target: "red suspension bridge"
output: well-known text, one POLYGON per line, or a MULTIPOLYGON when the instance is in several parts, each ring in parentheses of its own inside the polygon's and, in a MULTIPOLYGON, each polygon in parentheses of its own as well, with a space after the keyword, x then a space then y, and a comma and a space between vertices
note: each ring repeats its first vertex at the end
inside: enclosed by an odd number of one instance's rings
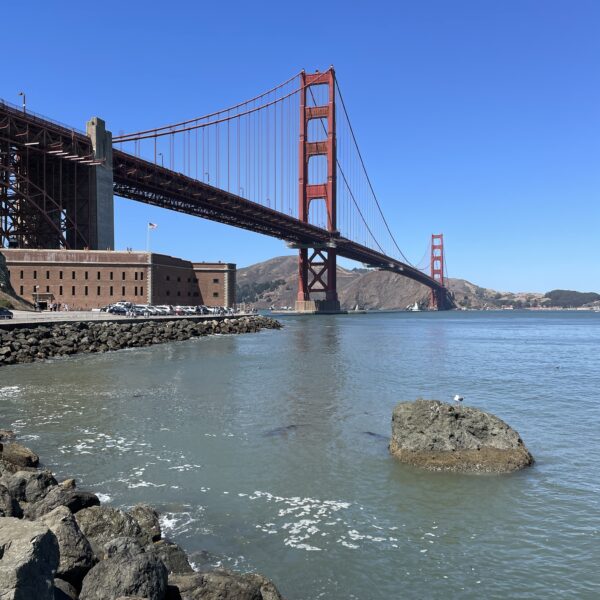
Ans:
POLYGON ((261 95, 223 110, 170 125, 111 137, 100 119, 92 119, 85 134, 5 103, 0 103, 0 246, 59 248, 112 248, 112 194, 280 238, 299 251, 297 310, 326 312, 339 310, 336 281, 336 260, 339 255, 379 269, 394 271, 431 288, 430 308, 447 309, 453 304, 446 287, 442 238, 433 236, 428 268, 422 269, 407 260, 391 230, 366 169, 334 71, 332 67, 323 73, 300 73, 261 95))

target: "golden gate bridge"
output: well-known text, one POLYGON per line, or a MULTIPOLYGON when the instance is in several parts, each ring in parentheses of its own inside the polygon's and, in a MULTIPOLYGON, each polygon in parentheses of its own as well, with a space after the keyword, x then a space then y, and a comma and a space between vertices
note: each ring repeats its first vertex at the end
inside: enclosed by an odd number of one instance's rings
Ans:
POLYGON ((323 72, 301 72, 260 95, 217 112, 112 138, 101 119, 92 118, 85 133, 0 101, 0 247, 65 248, 113 248, 112 194, 280 238, 299 251, 297 310, 311 312, 335 312, 339 310, 336 280, 337 256, 365 263, 369 267, 397 272, 431 288, 430 308, 441 310, 454 306, 446 285, 443 239, 439 234, 431 237, 428 268, 423 269, 409 262, 394 237, 365 165, 333 67, 323 72))

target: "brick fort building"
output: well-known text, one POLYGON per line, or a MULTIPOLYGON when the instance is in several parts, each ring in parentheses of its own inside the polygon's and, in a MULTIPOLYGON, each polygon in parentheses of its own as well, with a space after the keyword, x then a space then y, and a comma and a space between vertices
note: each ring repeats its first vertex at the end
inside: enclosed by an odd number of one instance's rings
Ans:
POLYGON ((236 265, 231 263, 192 262, 170 256, 148 252, 100 250, 32 249, 16 249, 0 248, 6 259, 12 286, 17 293, 26 300, 65 304, 72 310, 87 310, 104 306, 119 301, 127 301, 137 304, 170 305, 200 305, 232 307, 235 303, 235 287, 236 265))

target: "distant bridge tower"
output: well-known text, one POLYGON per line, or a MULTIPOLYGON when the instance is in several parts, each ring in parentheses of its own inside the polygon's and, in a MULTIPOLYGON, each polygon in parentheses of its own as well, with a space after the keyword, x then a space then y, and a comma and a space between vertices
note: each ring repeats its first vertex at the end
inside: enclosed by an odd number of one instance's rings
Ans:
MULTIPOLYGON (((443 234, 432 234, 431 241, 431 253, 430 257, 431 275, 432 279, 437 280, 444 288, 446 284, 444 250, 443 234)), ((446 297, 441 297, 441 293, 431 288, 429 309, 434 310, 440 310, 445 308, 446 297)))
MULTIPOLYGON (((308 224, 311 204, 314 200, 323 200, 326 206, 328 231, 332 233, 332 238, 338 235, 336 220, 336 175, 337 169, 336 150, 335 103, 335 70, 331 67, 327 72, 309 74, 302 72, 300 76, 300 130, 299 153, 299 220, 308 224), (325 156, 327 160, 327 180, 314 183, 309 182, 309 163, 312 157, 325 156), (320 141, 308 141, 309 122, 314 119, 327 119, 327 138, 320 141), (310 87, 328 85, 328 104, 320 106, 307 105, 307 92, 313 97, 310 87)), ((336 257, 335 242, 331 240, 329 244, 318 247, 299 246, 297 312, 338 312, 340 308, 336 283, 336 257)))

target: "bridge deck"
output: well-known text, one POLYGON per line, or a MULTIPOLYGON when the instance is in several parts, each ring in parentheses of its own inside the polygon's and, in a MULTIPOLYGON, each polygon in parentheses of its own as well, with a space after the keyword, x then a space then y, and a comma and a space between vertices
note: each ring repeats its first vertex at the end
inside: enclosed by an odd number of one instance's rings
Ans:
POLYGON ((437 290, 445 289, 436 281, 421 271, 403 262, 340 236, 334 236, 325 229, 302 222, 296 218, 248 200, 221 189, 162 167, 133 155, 114 149, 113 156, 113 173, 115 184, 115 193, 119 196, 246 229, 281 239, 287 242, 310 246, 333 245, 340 256, 386 270, 396 272, 437 290))

